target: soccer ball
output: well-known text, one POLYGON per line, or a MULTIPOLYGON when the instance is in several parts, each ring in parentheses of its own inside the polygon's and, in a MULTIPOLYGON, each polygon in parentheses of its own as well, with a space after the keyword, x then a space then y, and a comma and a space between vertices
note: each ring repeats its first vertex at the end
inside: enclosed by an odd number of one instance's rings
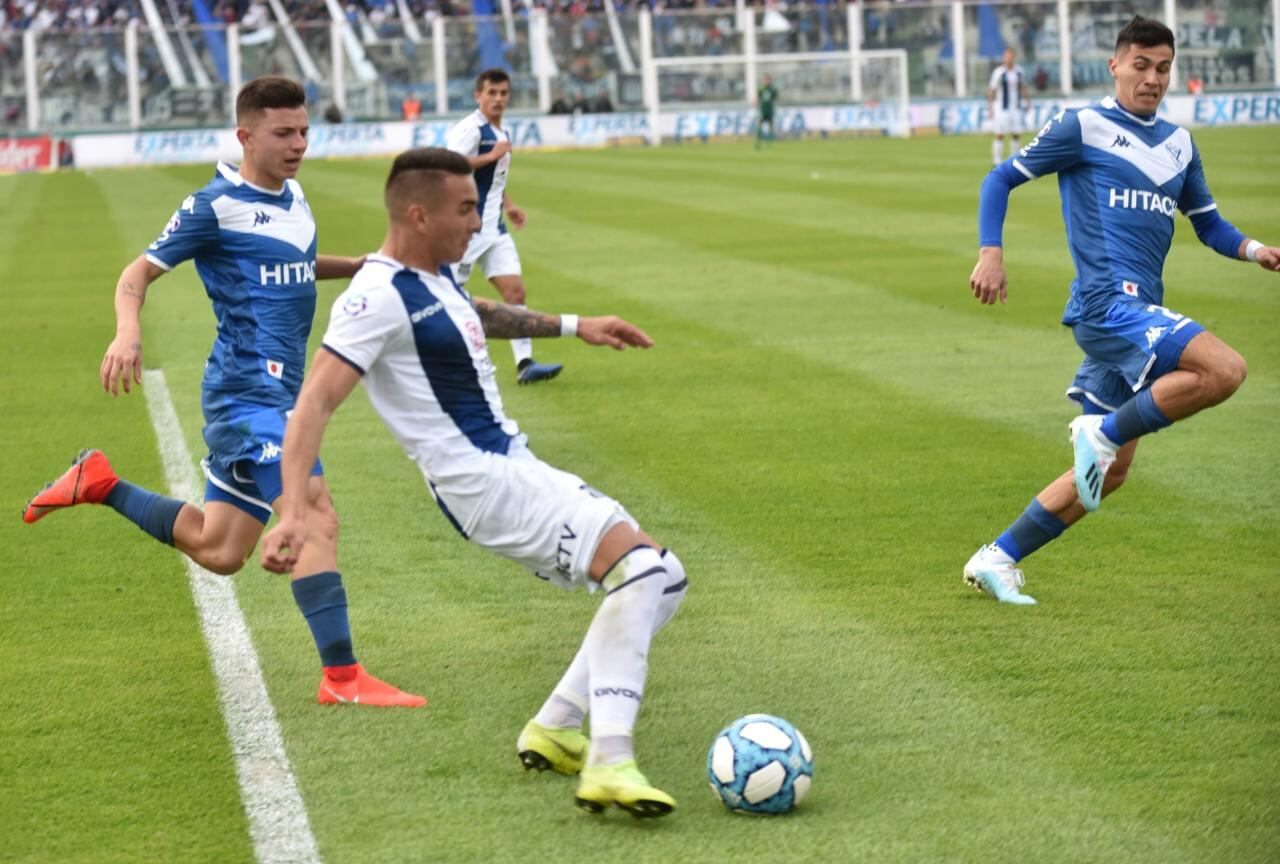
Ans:
POLYGON ((804 798, 810 787, 813 773, 812 751, 804 736, 786 720, 766 714, 751 714, 739 719, 718 734, 708 754, 707 770, 712 790, 725 805, 736 812, 763 814, 780 814, 788 812, 804 798))

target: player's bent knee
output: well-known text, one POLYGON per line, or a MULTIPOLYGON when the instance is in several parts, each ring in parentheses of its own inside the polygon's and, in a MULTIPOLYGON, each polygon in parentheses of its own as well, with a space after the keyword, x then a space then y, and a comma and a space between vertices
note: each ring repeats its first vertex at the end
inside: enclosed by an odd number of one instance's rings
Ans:
POLYGON ((218 575, 228 576, 233 575, 243 568, 247 556, 240 550, 229 547, 218 547, 204 552, 198 556, 193 556, 194 560, 204 568, 218 575))
POLYGON ((1243 357, 1234 351, 1230 351, 1228 356, 1215 370, 1215 383, 1217 394, 1222 400, 1230 396, 1244 383, 1248 373, 1247 364, 1243 357))

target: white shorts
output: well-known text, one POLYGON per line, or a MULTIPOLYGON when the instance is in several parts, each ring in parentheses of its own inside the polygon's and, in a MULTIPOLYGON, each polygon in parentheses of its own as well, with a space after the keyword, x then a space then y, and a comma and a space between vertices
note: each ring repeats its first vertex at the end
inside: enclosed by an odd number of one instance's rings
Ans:
POLYGON ((514 242, 510 234, 477 234, 472 237, 462 261, 452 267, 455 279, 460 286, 465 284, 476 264, 480 266, 486 278, 491 279, 498 276, 521 275, 521 264, 514 242))
POLYGON ((1008 134, 1017 135, 1022 132, 1022 112, 1018 110, 1004 110, 996 109, 992 115, 992 130, 994 134, 1008 134))
POLYGON ((619 503, 588 486, 580 477, 557 469, 538 459, 526 447, 515 445, 508 455, 486 454, 478 460, 479 468, 454 482, 443 480, 427 482, 443 512, 466 539, 526 567, 540 578, 567 589, 598 586, 589 577, 590 566, 603 536, 614 526, 623 522, 638 529, 638 525, 619 503))

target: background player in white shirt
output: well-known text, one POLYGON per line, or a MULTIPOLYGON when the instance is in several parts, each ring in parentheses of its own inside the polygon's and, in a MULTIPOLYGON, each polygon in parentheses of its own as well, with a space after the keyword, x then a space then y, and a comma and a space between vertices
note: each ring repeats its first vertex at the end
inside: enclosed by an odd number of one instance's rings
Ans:
MULTIPOLYGON (((468 245, 465 253, 452 270, 458 285, 465 286, 474 267, 478 264, 507 304, 524 306, 526 295, 517 250, 502 218, 505 213, 517 231, 527 222, 526 213, 507 196, 506 187, 511 159, 511 140, 509 132, 502 127, 502 118, 510 98, 510 78, 503 69, 489 69, 480 73, 475 82, 476 111, 464 118, 451 129, 447 138, 448 148, 466 157, 473 170, 478 192, 478 212, 482 226, 468 245)), ((519 384, 528 384, 553 378, 563 369, 560 364, 541 364, 534 362, 531 339, 520 338, 511 340, 519 384)))
POLYGON ((1015 54, 1012 48, 1006 48, 1002 64, 993 71, 989 83, 988 100, 994 137, 992 144, 993 164, 998 165, 1004 160, 1003 140, 1006 133, 1011 137, 1011 152, 1018 150, 1022 122, 1022 110, 1029 104, 1029 95, 1023 68, 1015 63, 1015 54))
POLYGON ((581 775, 574 800, 592 813, 614 804, 640 816, 659 816, 674 810, 674 799, 649 784, 633 758, 632 731, 643 694, 650 640, 680 606, 687 584, 680 560, 645 533, 624 509, 576 477, 542 462, 527 449, 524 437, 504 413, 485 339, 574 335, 594 345, 650 347, 649 336, 617 317, 554 316, 471 298, 448 275, 447 262, 456 260, 479 227, 477 188, 466 159, 445 149, 419 149, 401 154, 392 166, 385 193, 390 225, 384 242, 333 306, 330 323, 287 428, 282 470, 284 490, 280 523, 263 539, 262 566, 277 572, 288 572, 309 542, 305 488, 330 416, 363 378, 371 403, 422 473, 442 512, 463 537, 526 567, 539 577, 563 587, 603 588, 605 596, 581 647, 559 684, 517 739, 517 752, 526 767, 581 775), (589 743, 580 729, 589 710, 592 736, 589 743))

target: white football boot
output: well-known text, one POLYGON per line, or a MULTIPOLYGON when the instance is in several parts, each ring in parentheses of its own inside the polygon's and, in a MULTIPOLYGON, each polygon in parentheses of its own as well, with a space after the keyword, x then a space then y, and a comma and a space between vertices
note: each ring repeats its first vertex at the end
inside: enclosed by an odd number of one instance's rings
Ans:
POLYGON ((1023 573, 1005 553, 993 546, 983 546, 975 553, 964 567, 963 576, 964 582, 977 590, 986 592, 1001 602, 1019 605, 1035 605, 1037 601, 1031 596, 1022 594, 1020 590, 1025 583, 1023 573))

